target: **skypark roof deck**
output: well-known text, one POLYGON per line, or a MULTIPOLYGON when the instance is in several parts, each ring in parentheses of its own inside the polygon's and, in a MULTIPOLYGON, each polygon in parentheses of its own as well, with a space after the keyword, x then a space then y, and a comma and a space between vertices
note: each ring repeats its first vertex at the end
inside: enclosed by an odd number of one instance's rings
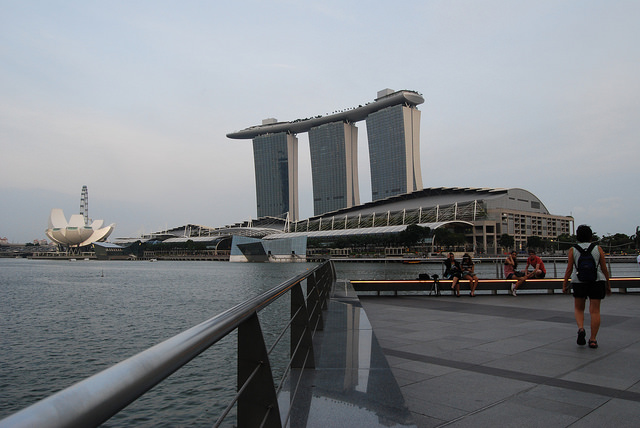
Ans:
POLYGON ((424 103, 424 98, 418 93, 414 91, 403 90, 378 98, 372 102, 362 106, 325 116, 318 116, 306 119, 300 119, 289 122, 279 122, 253 126, 245 129, 227 134, 227 138, 238 139, 251 139, 260 135, 284 132, 294 134, 308 132, 310 129, 324 124, 338 122, 347 122, 351 123, 364 120, 370 114, 390 106, 401 104, 406 104, 412 106, 424 103))

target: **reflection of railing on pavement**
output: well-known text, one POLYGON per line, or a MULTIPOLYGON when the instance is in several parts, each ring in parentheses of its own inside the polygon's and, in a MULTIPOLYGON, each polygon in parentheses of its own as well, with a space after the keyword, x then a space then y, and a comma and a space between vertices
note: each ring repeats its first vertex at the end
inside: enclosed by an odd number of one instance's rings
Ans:
POLYGON ((327 308, 327 300, 336 276, 333 263, 328 261, 322 264, 169 339, 72 386, 32 405, 0 421, 0 428, 17 427, 97 426, 107 420, 233 331, 238 330, 238 343, 237 394, 220 416, 215 426, 219 426, 232 408, 237 405, 237 427, 270 426, 281 426, 281 418, 277 401, 277 394, 282 387, 291 368, 315 368, 312 338, 314 331, 323 329, 322 310, 327 308), (269 350, 267 350, 257 313, 287 293, 291 293, 291 303, 290 320, 269 350), (274 382, 268 356, 288 330, 290 334, 290 361, 277 387, 274 382), (306 282, 306 294, 302 287, 302 282, 306 282))

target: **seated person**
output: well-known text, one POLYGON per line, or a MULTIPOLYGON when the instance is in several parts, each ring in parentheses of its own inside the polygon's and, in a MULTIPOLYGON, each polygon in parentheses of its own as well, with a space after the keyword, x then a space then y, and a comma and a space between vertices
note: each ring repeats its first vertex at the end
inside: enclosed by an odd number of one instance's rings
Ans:
POLYGON ((546 275, 546 269, 543 262, 540 257, 538 257, 533 249, 529 249, 529 256, 524 270, 526 279, 532 278, 537 279, 543 279, 546 275), (532 266, 533 269, 530 273, 528 270, 529 266, 532 266))
POLYGON ((462 273, 461 275, 462 279, 469 280, 470 284, 470 296, 475 298, 475 290, 478 284, 478 278, 474 271, 474 264, 469 254, 465 253, 463 256, 461 265, 462 273))
POLYGON ((517 270, 518 265, 517 258, 517 253, 514 249, 507 257, 504 262, 504 273, 505 279, 517 279, 515 283, 511 284, 511 294, 516 297, 516 291, 521 284, 526 280, 524 271, 517 270))
POLYGON ((456 261, 453 253, 449 253, 448 258, 444 262, 445 266, 444 279, 452 279, 452 284, 451 288, 455 291, 456 296, 459 297, 459 285, 458 281, 460 280, 462 275, 462 271, 459 262, 456 261))

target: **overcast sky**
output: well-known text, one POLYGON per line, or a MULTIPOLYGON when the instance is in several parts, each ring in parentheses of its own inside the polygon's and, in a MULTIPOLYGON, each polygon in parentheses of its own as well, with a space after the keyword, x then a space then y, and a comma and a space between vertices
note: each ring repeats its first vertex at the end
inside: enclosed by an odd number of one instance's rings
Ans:
MULTIPOLYGON (((516 1, 509 0, 335 1, 21 1, 0 1, 0 236, 19 243, 43 237, 51 208, 62 208, 67 217, 79 211, 81 187, 88 185, 90 217, 118 224, 111 238, 133 236, 189 223, 220 226, 256 217, 252 141, 227 139, 225 134, 257 124, 269 116, 287 122, 371 102, 383 88, 418 90, 426 99, 421 109, 421 162, 424 187, 520 187, 538 196, 553 215, 574 215, 576 224, 589 223, 599 235, 618 233, 633 234, 640 223, 640 199, 637 194, 640 161, 640 2, 634 0, 516 1)), ((299 135, 300 214, 303 219, 313 214, 312 187, 307 134, 299 135)), ((365 123, 358 122, 361 201, 371 201, 365 123)))

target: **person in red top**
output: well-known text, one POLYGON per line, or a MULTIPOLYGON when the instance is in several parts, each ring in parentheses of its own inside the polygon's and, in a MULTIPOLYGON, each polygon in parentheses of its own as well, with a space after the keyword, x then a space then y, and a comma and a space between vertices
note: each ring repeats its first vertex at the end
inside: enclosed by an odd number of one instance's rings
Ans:
POLYGON ((525 278, 528 279, 532 278, 537 279, 541 279, 545 277, 546 273, 546 269, 543 262, 540 257, 537 256, 534 250, 530 249, 529 251, 529 255, 524 271, 526 275, 525 278), (531 265, 533 269, 530 273, 528 269, 531 265))

